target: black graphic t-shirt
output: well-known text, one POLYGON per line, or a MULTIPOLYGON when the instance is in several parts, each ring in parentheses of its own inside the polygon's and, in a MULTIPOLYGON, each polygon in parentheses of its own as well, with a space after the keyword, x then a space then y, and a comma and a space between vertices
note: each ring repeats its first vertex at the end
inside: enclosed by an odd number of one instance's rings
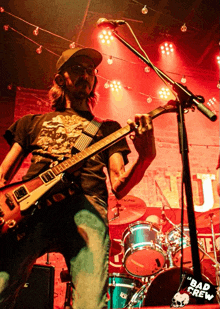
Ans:
MULTIPOLYGON (((71 109, 67 109, 63 112, 52 112, 42 115, 27 115, 21 118, 12 125, 6 132, 5 137, 11 146, 15 141, 23 148, 25 155, 32 154, 31 164, 26 175, 22 179, 27 180, 46 170, 53 161, 61 161, 68 158, 72 155, 71 151, 77 139, 92 119, 93 117, 89 112, 76 113, 71 109)), ((130 151, 125 138, 105 150, 95 155, 86 161, 80 170, 81 172, 78 180, 84 193, 91 195, 95 195, 106 201, 107 199, 106 177, 103 168, 108 166, 109 157, 116 152, 122 152, 124 159, 126 165, 127 161, 127 155, 130 151)), ((120 128, 119 122, 109 120, 104 120, 99 130, 94 138, 95 142, 112 133, 120 128)))

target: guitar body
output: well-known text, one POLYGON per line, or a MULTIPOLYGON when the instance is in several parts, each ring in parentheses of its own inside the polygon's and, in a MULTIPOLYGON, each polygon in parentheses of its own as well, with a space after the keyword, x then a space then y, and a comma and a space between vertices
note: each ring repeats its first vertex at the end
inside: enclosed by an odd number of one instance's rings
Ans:
POLYGON ((0 235, 7 233, 9 229, 14 229, 24 218, 30 211, 37 207, 38 201, 42 196, 58 182, 63 178, 63 174, 55 176, 50 169, 44 173, 40 174, 39 176, 28 181, 23 182, 19 182, 0 188, 0 235), (49 174, 50 178, 47 178, 49 174))

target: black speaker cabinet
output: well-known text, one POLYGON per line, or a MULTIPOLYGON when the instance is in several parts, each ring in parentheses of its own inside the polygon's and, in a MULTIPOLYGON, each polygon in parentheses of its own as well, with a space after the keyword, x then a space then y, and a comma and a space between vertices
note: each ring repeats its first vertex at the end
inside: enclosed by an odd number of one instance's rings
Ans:
POLYGON ((35 264, 29 277, 21 292, 16 301, 15 309, 53 309, 54 295, 54 274, 55 270, 53 266, 47 265, 41 265, 35 264))

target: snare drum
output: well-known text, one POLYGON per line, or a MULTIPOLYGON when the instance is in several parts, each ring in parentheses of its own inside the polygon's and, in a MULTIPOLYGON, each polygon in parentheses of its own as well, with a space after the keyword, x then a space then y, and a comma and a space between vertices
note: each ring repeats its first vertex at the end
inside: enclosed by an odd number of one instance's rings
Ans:
MULTIPOLYGON (((109 275, 109 289, 108 291, 110 298, 108 302, 108 308, 110 309, 121 308, 125 308, 129 303, 133 295, 138 291, 141 286, 141 282, 140 281, 129 276, 125 274, 123 274, 113 273, 109 275)), ((139 299, 136 304, 131 307, 138 308, 142 307, 143 303, 143 299, 139 299)))
POLYGON ((128 273, 136 277, 143 277, 150 276, 160 271, 164 266, 166 259, 166 253, 163 249, 162 240, 162 235, 157 225, 153 223, 149 222, 138 222, 133 224, 132 224, 125 230, 123 234, 122 243, 124 250, 123 265, 128 273))
MULTIPOLYGON (((176 230, 175 228, 171 229, 167 232, 167 241, 169 246, 167 250, 171 250, 173 262, 175 266, 179 266, 180 268, 181 260, 181 234, 180 229, 181 231, 181 225, 178 225, 176 230)), ((190 242, 189 229, 187 226, 183 226, 183 234, 184 232, 183 241, 183 262, 184 266, 188 267, 192 267, 192 262, 191 247, 190 242)), ((199 256, 201 261, 204 256, 204 254, 200 249, 199 251, 199 256)))

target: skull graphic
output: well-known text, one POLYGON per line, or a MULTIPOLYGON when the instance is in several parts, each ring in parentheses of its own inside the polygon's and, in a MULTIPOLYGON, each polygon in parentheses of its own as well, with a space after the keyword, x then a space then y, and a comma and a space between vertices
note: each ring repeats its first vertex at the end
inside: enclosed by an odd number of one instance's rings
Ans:
POLYGON ((188 304, 189 302, 189 295, 187 293, 183 293, 177 292, 172 299, 171 307, 180 308, 181 308, 188 304))

